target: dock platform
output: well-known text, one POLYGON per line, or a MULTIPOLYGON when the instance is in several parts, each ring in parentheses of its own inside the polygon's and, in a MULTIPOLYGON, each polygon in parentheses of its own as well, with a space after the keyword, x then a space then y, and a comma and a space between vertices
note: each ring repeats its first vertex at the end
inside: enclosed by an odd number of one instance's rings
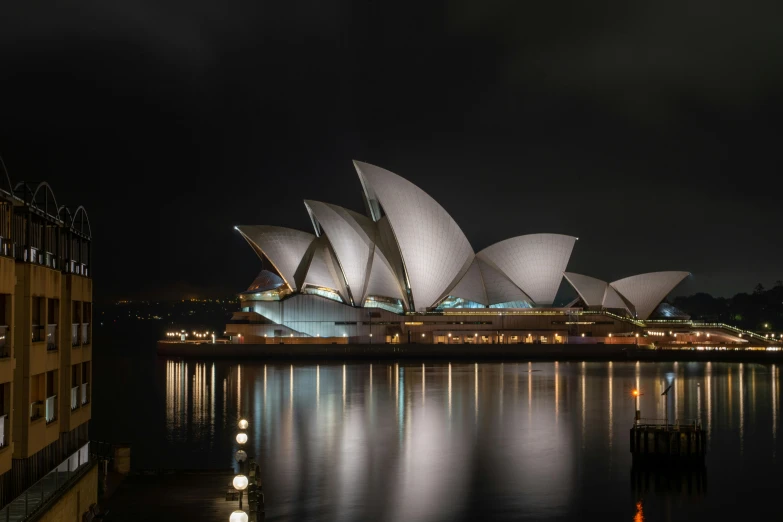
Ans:
POLYGON ((644 419, 638 419, 630 430, 630 450, 635 461, 642 461, 666 463, 703 463, 707 448, 707 434, 699 422, 690 422, 682 423, 677 420, 673 423, 644 419))

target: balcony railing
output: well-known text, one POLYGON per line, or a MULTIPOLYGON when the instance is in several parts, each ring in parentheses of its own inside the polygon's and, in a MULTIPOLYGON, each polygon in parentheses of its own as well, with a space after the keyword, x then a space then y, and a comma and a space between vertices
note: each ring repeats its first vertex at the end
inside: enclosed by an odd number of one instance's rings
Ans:
POLYGON ((10 352, 9 348, 10 344, 10 328, 6 325, 0 325, 0 358, 8 357, 10 356, 10 352))
POLYGON ((45 327, 38 325, 32 325, 32 342, 39 342, 44 341, 45 327))
POLYGON ((42 412, 44 404, 43 401, 34 401, 30 403, 30 420, 36 420, 42 417, 42 412))
POLYGON ((54 351, 58 349, 58 332, 57 325, 46 325, 46 333, 47 351, 54 351))
POLYGON ((21 260, 25 262, 29 262, 42 265, 56 269, 58 266, 58 257, 53 253, 44 251, 32 246, 30 247, 24 247, 22 250, 21 260))
POLYGON ((5 256, 12 257, 16 258, 16 244, 10 241, 8 238, 0 237, 0 255, 5 256))
POLYGON ((84 323, 81 327, 81 339, 82 345, 89 345, 90 341, 89 334, 89 323, 84 323))
POLYGON ((57 394, 47 398, 45 403, 45 407, 46 423, 48 424, 56 420, 57 416, 57 394))
POLYGON ((6 423, 7 416, 8 415, 4 414, 0 416, 0 448, 5 447, 7 439, 9 440, 6 436, 6 423))
POLYGON ((89 383, 82 383, 81 386, 81 404, 84 405, 88 403, 89 401, 89 383))
POLYGON ((88 276, 88 265, 84 263, 80 263, 74 260, 69 260, 65 259, 64 264, 65 272, 79 275, 88 276))
POLYGON ((79 399, 80 393, 80 385, 71 388, 71 409, 72 411, 80 407, 80 403, 79 399))
POLYGON ((80 324, 72 324, 72 346, 75 347, 81 346, 80 345, 81 332, 81 328, 80 324))
POLYGON ((33 484, 14 499, 0 511, 0 521, 22 521, 34 519, 36 513, 44 510, 52 505, 62 495, 70 490, 75 483, 83 477, 86 472, 90 470, 97 461, 94 456, 90 456, 90 444, 86 443, 74 453, 41 479, 33 484))

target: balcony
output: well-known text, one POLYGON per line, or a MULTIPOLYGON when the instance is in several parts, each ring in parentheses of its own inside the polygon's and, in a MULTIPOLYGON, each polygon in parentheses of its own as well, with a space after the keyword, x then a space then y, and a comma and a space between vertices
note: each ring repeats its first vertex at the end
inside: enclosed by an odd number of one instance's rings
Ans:
POLYGON ((66 260, 64 266, 66 272, 79 275, 88 276, 88 265, 85 263, 80 263, 74 260, 66 260))
POLYGON ((90 445, 86 443, 49 473, 25 490, 0 511, 0 521, 20 521, 44 518, 35 516, 37 512, 42 511, 48 506, 52 506, 62 495, 71 490, 72 486, 76 483, 94 466, 97 461, 90 453, 90 445))
POLYGON ((72 411, 80 407, 80 386, 78 385, 71 388, 71 409, 72 411))
POLYGON ((47 351, 56 351, 58 348, 58 332, 57 325, 46 325, 46 333, 47 351))
POLYGON ((89 332, 89 323, 84 323, 81 328, 81 344, 84 345, 89 345, 90 343, 89 332))
POLYGON ((8 238, 0 237, 0 255, 15 258, 16 256, 16 244, 9 240, 8 238))
POLYGON ((45 327, 38 325, 32 325, 32 342, 40 342, 44 341, 45 331, 45 327))
POLYGON ((10 344, 10 328, 6 325, 0 325, 0 358, 10 357, 10 352, 9 348, 10 344))
POLYGON ((44 401, 32 401, 29 408, 30 410, 29 414, 31 422, 32 421, 40 419, 42 416, 44 405, 44 401))
POLYGON ((45 402, 45 413, 46 423, 48 424, 55 421, 57 418, 57 394, 47 398, 45 402))
POLYGON ((80 346, 81 334, 81 328, 80 324, 72 324, 72 347, 76 347, 80 346))
POLYGON ((7 437, 6 428, 11 423, 7 421, 7 414, 2 414, 4 415, 0 415, 0 449, 6 446, 7 442, 10 442, 10 437, 7 437))
POLYGON ((81 386, 81 404, 84 405, 88 403, 89 401, 89 383, 82 383, 81 386))

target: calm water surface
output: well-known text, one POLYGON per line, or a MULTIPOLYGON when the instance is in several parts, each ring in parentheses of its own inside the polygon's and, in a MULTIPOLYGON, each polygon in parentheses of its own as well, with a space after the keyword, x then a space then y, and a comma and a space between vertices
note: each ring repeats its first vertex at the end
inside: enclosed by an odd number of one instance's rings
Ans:
POLYGON ((238 414, 250 419, 248 452, 260 458, 267 502, 267 520, 581 520, 599 516, 609 520, 780 519, 779 496, 783 488, 780 460, 780 368, 774 365, 721 363, 519 362, 479 363, 271 364, 164 360, 148 352, 111 356, 117 372, 96 378, 93 437, 132 442, 134 468, 231 468, 238 414), (669 419, 696 419, 709 431, 709 450, 705 473, 644 473, 632 469, 628 434, 635 413, 631 390, 640 387, 642 417, 663 419, 667 411, 660 392, 673 382, 668 408, 669 419))

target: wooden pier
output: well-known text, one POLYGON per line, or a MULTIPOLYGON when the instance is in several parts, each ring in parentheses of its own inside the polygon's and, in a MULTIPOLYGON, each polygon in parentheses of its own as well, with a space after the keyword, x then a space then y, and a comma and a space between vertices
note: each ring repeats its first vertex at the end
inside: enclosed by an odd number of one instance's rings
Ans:
POLYGON ((651 462, 663 462, 680 463, 691 462, 696 463, 703 462, 707 448, 707 434, 698 422, 682 423, 678 421, 672 424, 665 421, 660 422, 656 420, 638 419, 630 430, 630 449, 634 460, 643 460, 651 462))

